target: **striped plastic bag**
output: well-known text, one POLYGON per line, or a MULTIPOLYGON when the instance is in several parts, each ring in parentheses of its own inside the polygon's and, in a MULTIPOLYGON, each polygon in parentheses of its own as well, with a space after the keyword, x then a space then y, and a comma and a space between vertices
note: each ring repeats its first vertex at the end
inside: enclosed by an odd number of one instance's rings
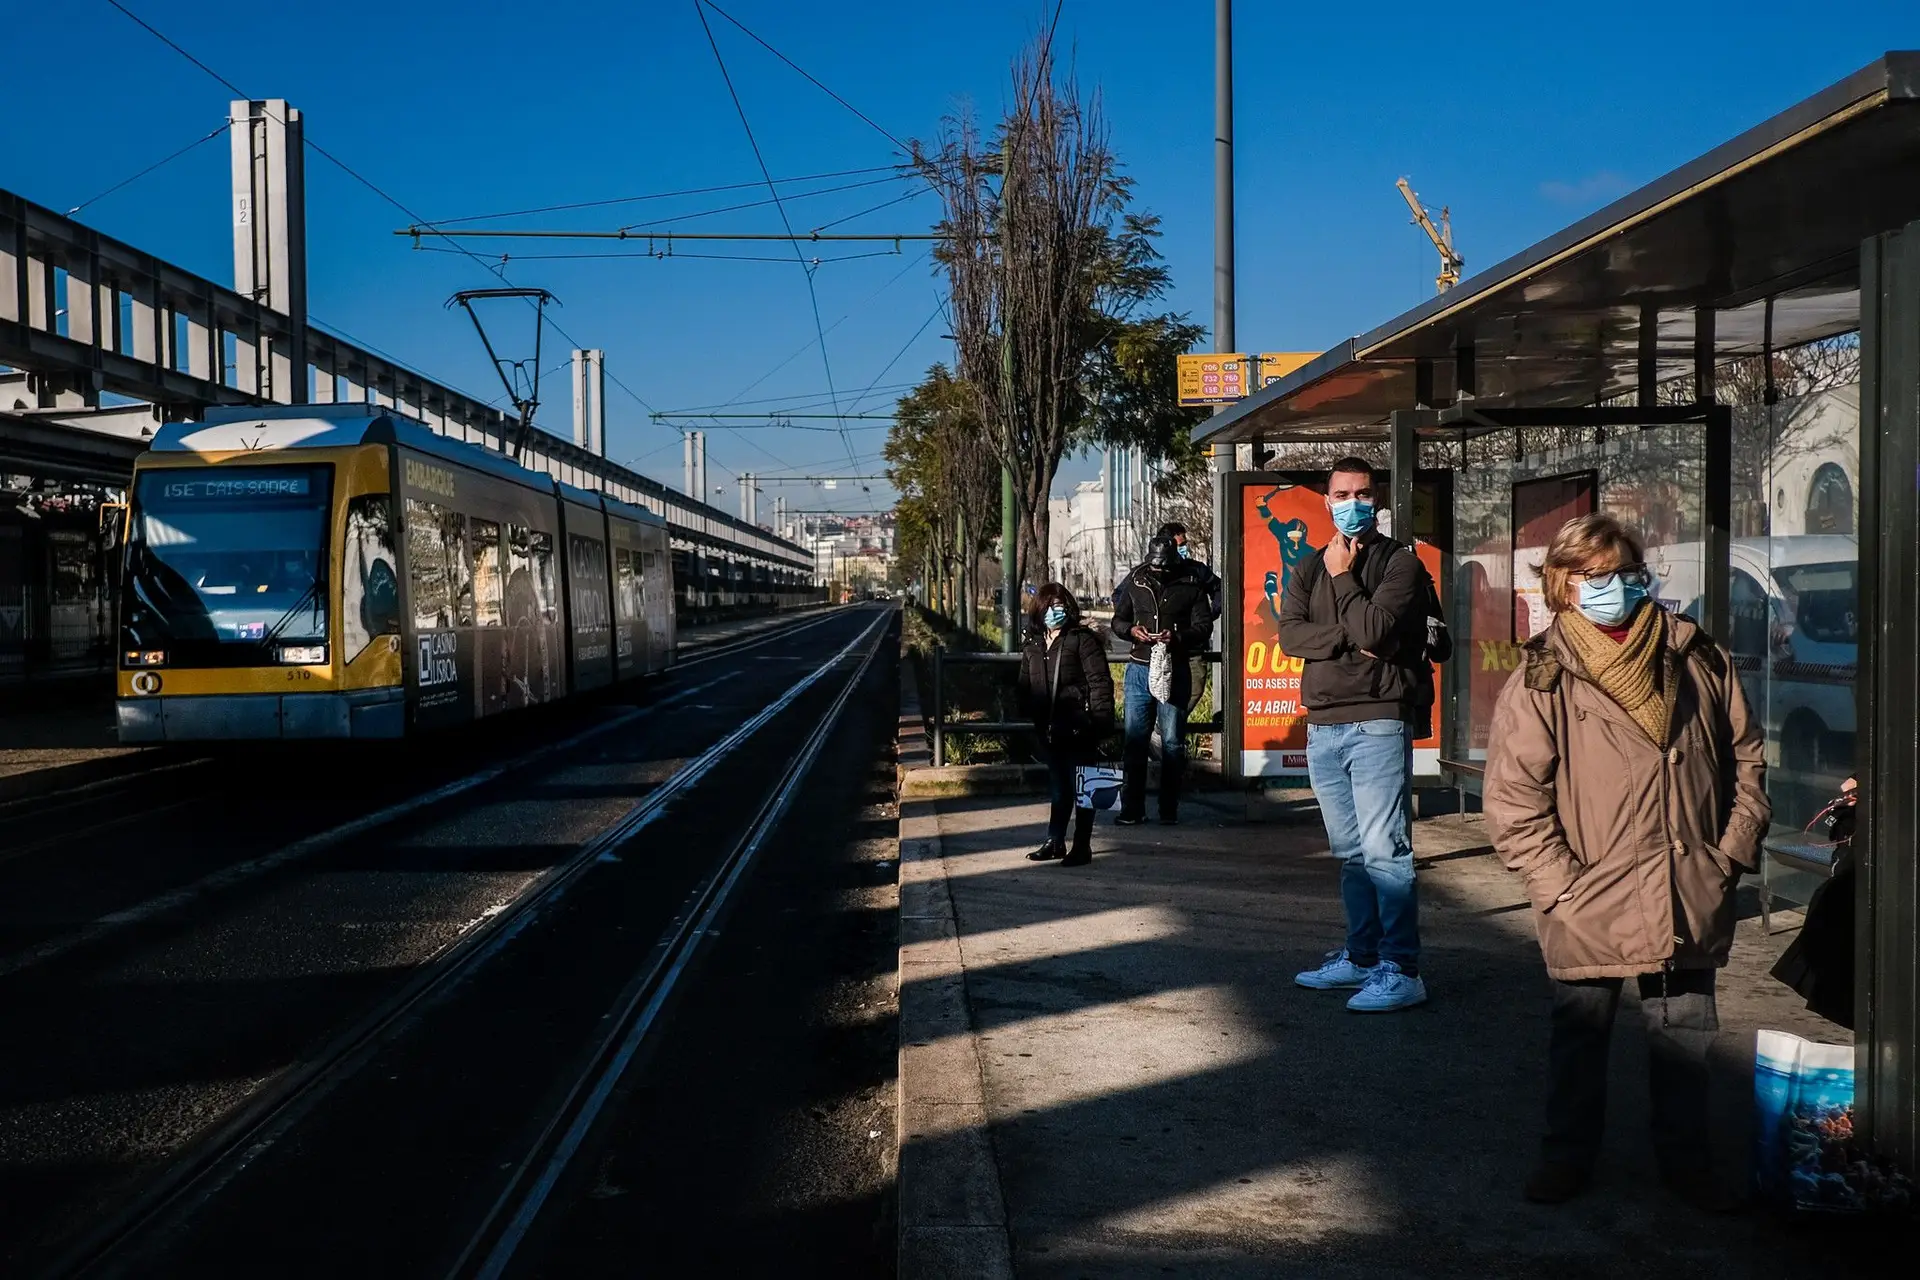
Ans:
POLYGON ((1076 807, 1093 810, 1117 808, 1124 778, 1122 767, 1106 765, 1078 766, 1076 773, 1076 807))

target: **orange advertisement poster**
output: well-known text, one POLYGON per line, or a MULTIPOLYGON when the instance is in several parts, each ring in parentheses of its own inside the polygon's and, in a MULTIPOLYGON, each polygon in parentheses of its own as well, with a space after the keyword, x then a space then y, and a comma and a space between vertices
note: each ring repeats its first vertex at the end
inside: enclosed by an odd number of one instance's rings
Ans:
MULTIPOLYGON (((1256 483, 1241 489, 1243 535, 1240 608, 1242 740, 1241 764, 1244 778, 1306 775, 1307 721, 1301 702, 1302 660, 1287 656, 1280 642, 1279 615, 1285 589, 1300 565, 1333 536, 1333 524, 1322 494, 1304 485, 1282 484, 1271 487, 1256 483)), ((1415 742, 1415 774, 1432 774, 1438 770, 1438 733, 1415 742)), ((1422 540, 1416 547, 1430 574, 1438 581, 1441 552, 1422 540)))

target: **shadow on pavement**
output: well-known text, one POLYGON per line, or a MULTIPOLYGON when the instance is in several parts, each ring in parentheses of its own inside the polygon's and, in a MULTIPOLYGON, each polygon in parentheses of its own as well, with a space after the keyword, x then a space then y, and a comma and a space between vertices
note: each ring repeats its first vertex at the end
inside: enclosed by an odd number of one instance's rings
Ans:
MULTIPOLYGON (((1556 1210, 1524 1204, 1518 1191, 1534 1156, 1544 1096, 1548 987, 1520 884, 1497 864, 1478 818, 1443 817, 1419 824, 1427 1007, 1385 1017, 1348 1014, 1344 994, 1305 991, 1291 981, 1343 936, 1335 868, 1312 810, 1282 823, 1249 824, 1220 799, 1196 798, 1179 828, 1098 826, 1095 865, 1078 871, 1023 860, 1041 835, 1045 807, 1027 801, 941 801, 941 832, 985 1094, 986 1118, 1022 1276, 1205 1274, 1346 1276, 1555 1275, 1789 1276, 1867 1256, 1872 1245, 1845 1222, 1810 1231, 1753 1213, 1715 1220, 1673 1202, 1660 1190, 1648 1135, 1645 1039, 1629 995, 1616 1026, 1608 1138, 1595 1188, 1556 1210)), ((1761 1025, 1842 1041, 1847 1033, 1813 1017, 1765 971, 1792 935, 1767 938, 1746 922, 1721 985, 1722 1031, 1715 1048, 1717 1158, 1729 1183, 1744 1183, 1749 1152, 1754 1032, 1761 1025)), ((976 1128, 960 1115, 929 1144, 977 1142, 976 1128)))

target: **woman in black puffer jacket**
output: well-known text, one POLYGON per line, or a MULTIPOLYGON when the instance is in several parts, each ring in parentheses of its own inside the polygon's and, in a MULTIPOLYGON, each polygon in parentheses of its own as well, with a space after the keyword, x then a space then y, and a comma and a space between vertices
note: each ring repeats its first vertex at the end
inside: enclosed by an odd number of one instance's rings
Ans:
POLYGON ((1104 643, 1082 623, 1078 602, 1062 584, 1050 583, 1040 589, 1033 603, 1017 689, 1022 715, 1031 720, 1049 771, 1051 807, 1047 842, 1028 856, 1035 861, 1060 859, 1065 866, 1081 866, 1091 862, 1092 809, 1075 809, 1077 767, 1097 762, 1099 744, 1114 725, 1114 691, 1104 643), (1071 850, 1064 844, 1069 813, 1075 818, 1071 850))

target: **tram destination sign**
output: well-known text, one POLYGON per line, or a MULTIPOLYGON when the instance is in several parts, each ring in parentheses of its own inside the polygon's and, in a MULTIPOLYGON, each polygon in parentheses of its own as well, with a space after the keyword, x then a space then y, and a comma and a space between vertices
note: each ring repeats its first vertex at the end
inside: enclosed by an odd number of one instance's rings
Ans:
POLYGON ((165 500, 185 502, 267 497, 305 497, 311 494, 311 477, 303 473, 253 477, 224 475, 215 477, 162 481, 161 494, 165 500))

